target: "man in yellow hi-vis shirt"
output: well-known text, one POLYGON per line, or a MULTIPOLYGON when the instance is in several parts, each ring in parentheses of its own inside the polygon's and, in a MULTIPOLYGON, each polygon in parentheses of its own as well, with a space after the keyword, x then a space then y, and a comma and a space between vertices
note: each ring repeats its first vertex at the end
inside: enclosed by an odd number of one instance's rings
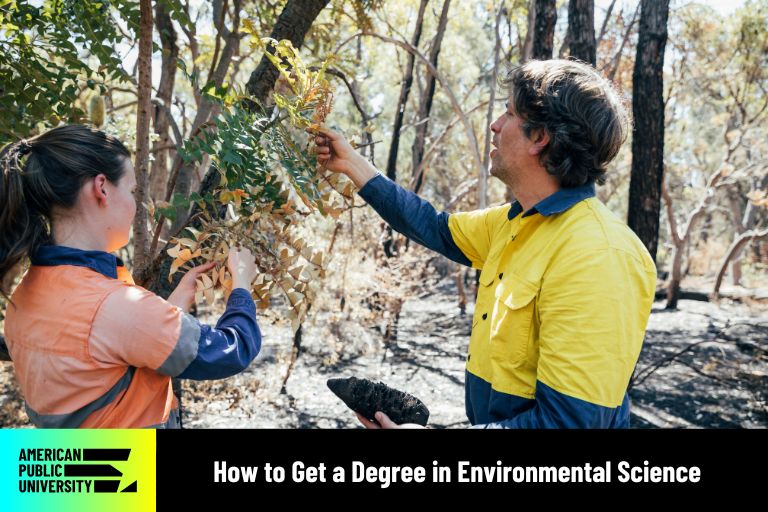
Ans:
MULTIPOLYGON (((506 111, 492 124, 493 142, 491 173, 510 187, 516 199, 514 203, 467 213, 437 213, 430 204, 382 176, 337 133, 323 129, 316 139, 318 160, 332 171, 344 173, 360 188, 359 194, 396 230, 455 261, 482 269, 466 365, 466 411, 472 425, 508 428, 625 428, 629 426, 628 382, 638 359, 654 296, 656 277, 655 265, 639 238, 595 197, 595 183, 604 183, 607 164, 615 157, 627 136, 629 117, 614 88, 591 67, 570 60, 531 61, 511 71, 504 81, 510 93, 506 111)), ((360 418, 367 427, 398 428, 383 414, 377 412, 378 425, 360 418)))

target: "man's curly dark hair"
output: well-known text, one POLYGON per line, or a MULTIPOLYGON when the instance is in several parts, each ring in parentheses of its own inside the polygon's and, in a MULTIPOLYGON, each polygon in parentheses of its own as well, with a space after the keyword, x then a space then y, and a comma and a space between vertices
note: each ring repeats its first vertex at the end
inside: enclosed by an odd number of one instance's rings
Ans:
POLYGON ((545 129, 551 139, 541 155, 542 163, 548 172, 559 178, 561 187, 568 188, 596 182, 604 184, 607 165, 616 155, 627 137, 632 122, 624 102, 612 84, 589 65, 574 60, 556 60, 538 61, 534 60, 512 69, 500 82, 510 90, 510 98, 516 112, 523 120, 522 127, 526 136, 530 137, 533 130, 545 129))

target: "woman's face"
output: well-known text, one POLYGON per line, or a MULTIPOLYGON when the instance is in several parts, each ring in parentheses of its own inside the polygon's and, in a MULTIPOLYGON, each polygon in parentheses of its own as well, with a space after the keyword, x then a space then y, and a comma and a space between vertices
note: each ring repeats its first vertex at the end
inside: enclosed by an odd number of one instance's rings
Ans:
POLYGON ((129 240, 129 234, 137 209, 134 193, 137 185, 134 168, 129 158, 125 158, 125 172, 116 184, 106 181, 107 196, 110 201, 105 221, 107 233, 107 252, 113 252, 127 245, 129 240))

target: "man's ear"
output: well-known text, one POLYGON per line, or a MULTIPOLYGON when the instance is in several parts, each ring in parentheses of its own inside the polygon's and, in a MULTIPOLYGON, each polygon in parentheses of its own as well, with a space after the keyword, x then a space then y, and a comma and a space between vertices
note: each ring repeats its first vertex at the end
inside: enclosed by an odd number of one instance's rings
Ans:
POLYGON ((530 139, 533 143, 529 149, 529 153, 533 156, 542 154, 548 145, 550 141, 550 135, 544 128, 532 130, 530 139))
POLYGON ((108 180, 104 174, 99 174, 91 180, 90 186, 88 186, 88 191, 96 200, 99 206, 107 206, 107 189, 106 184, 108 180))

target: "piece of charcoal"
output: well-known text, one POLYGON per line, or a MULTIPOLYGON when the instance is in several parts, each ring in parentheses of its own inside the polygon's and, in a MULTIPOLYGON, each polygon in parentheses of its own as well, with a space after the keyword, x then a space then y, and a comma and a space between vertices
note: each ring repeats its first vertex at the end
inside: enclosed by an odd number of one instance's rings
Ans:
POLYGON ((379 411, 383 412, 394 422, 398 424, 407 423, 415 423, 426 427, 429 416, 429 411, 423 402, 414 396, 390 387, 381 382, 376 383, 367 379, 351 378, 333 378, 328 380, 327 384, 331 391, 335 394, 352 410, 373 421, 375 412, 379 411))

